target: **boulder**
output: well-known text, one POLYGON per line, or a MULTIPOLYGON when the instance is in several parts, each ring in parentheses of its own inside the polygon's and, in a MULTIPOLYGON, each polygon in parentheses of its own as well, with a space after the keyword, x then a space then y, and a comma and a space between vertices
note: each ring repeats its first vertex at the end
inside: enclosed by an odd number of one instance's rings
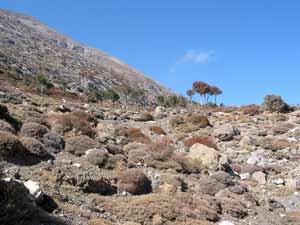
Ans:
POLYGON ((213 135, 214 137, 218 138, 222 141, 229 141, 233 140, 234 136, 240 135, 240 131, 236 128, 234 128, 231 124, 227 123, 215 129, 214 128, 213 135))
MULTIPOLYGON (((30 194, 28 189, 19 181, 11 179, 0 179, 0 191, 1 195, 0 202, 0 224, 11 225, 17 224, 28 225, 53 224, 60 225, 64 225, 65 223, 59 219, 52 216, 41 209, 37 204, 34 197, 30 194)), ((34 192, 39 189, 30 185, 30 188, 33 194, 37 195, 40 191, 34 192)))
POLYGON ((200 182, 198 186, 198 191, 200 191, 202 193, 213 196, 220 191, 234 184, 231 177, 226 173, 222 171, 218 171, 220 172, 217 172, 212 175, 200 179, 200 182))
POLYGON ((198 160, 202 163, 202 165, 210 169, 214 170, 218 167, 219 157, 220 157, 219 152, 214 149, 202 144, 196 143, 190 148, 189 152, 186 157, 189 159, 198 160))
POLYGON ((42 202, 43 200, 44 194, 41 189, 38 182, 32 181, 33 180, 29 180, 25 182, 24 183, 25 187, 29 190, 29 192, 35 199, 37 203, 42 202))

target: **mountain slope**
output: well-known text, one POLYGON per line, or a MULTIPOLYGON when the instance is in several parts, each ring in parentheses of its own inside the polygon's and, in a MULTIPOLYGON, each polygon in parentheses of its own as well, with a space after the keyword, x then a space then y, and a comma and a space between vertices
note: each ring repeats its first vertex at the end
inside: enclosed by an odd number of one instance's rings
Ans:
POLYGON ((171 91, 137 71, 128 65, 102 51, 88 47, 73 40, 63 35, 48 27, 32 17, 9 11, 0 9, 0 67, 5 68, 13 68, 19 71, 24 76, 33 76, 39 73, 46 75, 55 86, 66 85, 68 90, 83 92, 91 88, 95 88, 101 90, 113 89, 122 92, 120 87, 125 87, 134 90, 142 90, 147 98, 147 103, 151 103, 155 101, 156 97, 160 95, 171 95, 171 91))

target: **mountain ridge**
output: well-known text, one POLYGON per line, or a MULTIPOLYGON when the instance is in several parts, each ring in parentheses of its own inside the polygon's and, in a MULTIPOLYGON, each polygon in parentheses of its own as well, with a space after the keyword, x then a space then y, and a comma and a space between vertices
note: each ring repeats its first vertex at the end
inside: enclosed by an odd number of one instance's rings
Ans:
POLYGON ((17 68, 24 75, 34 75, 42 72, 56 85, 60 86, 63 81, 68 84, 68 89, 75 91, 82 88, 81 92, 93 88, 102 90, 113 89, 120 89, 121 86, 127 86, 131 89, 136 90, 143 90, 147 103, 153 103, 158 96, 173 95, 171 91, 163 86, 119 59, 110 55, 104 51, 82 44, 55 30, 42 23, 37 19, 31 16, 6 10, 0 9, 0 66, 4 68, 17 68))

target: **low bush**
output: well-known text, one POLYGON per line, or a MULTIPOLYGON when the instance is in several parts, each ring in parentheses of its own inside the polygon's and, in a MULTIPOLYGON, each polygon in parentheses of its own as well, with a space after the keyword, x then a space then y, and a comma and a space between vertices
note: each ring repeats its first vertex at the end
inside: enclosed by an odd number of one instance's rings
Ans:
POLYGON ((162 128, 159 126, 152 126, 148 129, 151 129, 149 130, 155 134, 161 135, 165 135, 166 133, 163 128, 162 128))
POLYGON ((4 157, 4 158, 13 156, 18 153, 23 152, 24 152, 24 148, 22 144, 18 139, 16 136, 11 133, 3 131, 0 131, 0 157, 4 157))
POLYGON ((135 121, 145 122, 149 121, 153 121, 154 119, 154 118, 150 113, 146 112, 142 112, 136 119, 135 117, 135 121))
POLYGON ((250 105, 246 105, 241 107, 241 112, 242 110, 243 114, 251 116, 253 116, 259 113, 259 106, 252 104, 250 105))
POLYGON ((45 134, 49 132, 50 130, 45 126, 35 123, 25 123, 22 127, 20 133, 21 136, 24 137, 30 137, 35 138, 41 140, 45 134))
POLYGON ((140 129, 136 128, 128 128, 124 127, 126 128, 121 128, 117 130, 116 129, 116 134, 120 136, 123 136, 130 139, 132 141, 138 142, 141 143, 149 143, 151 142, 150 138, 143 133, 142 132, 140 129))
POLYGON ((111 90, 98 90, 93 88, 89 90, 87 94, 88 98, 88 101, 93 102, 95 102, 107 100, 116 101, 120 99, 120 97, 119 93, 115 91, 110 89, 111 90))
POLYGON ((169 96, 158 96, 157 99, 157 104, 160 106, 169 107, 173 107, 178 106, 185 107, 187 105, 187 101, 184 97, 177 95, 171 95, 169 96))
POLYGON ((95 148, 100 147, 99 143, 98 143, 89 137, 84 135, 80 135, 80 136, 73 137, 66 140, 66 151, 76 155, 80 156, 85 154, 87 150, 95 148))
POLYGON ((183 141, 184 145, 188 148, 192 147, 195 143, 199 143, 215 149, 217 149, 217 146, 211 137, 206 135, 201 135, 203 136, 194 136, 183 141))
POLYGON ((147 150, 149 152, 150 152, 154 159, 160 161, 165 161, 171 158, 171 157, 173 153, 173 148, 169 145, 164 144, 166 143, 155 142, 157 143, 152 143, 148 145, 147 150))
POLYGON ((183 153, 177 153, 172 156, 172 159, 180 165, 181 165, 182 169, 182 172, 185 173, 191 174, 192 173, 201 173, 201 172, 204 168, 201 161, 200 160, 187 158, 185 154, 183 153))
POLYGON ((200 127, 200 128, 204 128, 211 125, 210 124, 210 123, 207 117, 202 115, 190 114, 184 117, 184 121, 188 123, 193 123, 191 124, 196 125, 200 127))
POLYGON ((87 113, 80 111, 75 111, 77 112, 65 113, 52 113, 48 115, 48 119, 50 124, 51 124, 52 129, 56 132, 63 135, 68 132, 74 130, 75 134, 82 135, 86 135, 92 137, 96 134, 91 124, 95 124, 95 120, 92 116, 87 113))
POLYGON ((152 189, 151 182, 147 177, 141 170, 137 169, 130 169, 128 170, 123 172, 119 177, 118 185, 119 189, 128 192, 132 194, 137 195, 147 194, 152 192, 152 189))
POLYGON ((23 145, 30 154, 43 158, 43 157, 47 157, 49 154, 47 150, 43 144, 41 142, 34 138, 28 137, 22 137, 20 140, 23 145))

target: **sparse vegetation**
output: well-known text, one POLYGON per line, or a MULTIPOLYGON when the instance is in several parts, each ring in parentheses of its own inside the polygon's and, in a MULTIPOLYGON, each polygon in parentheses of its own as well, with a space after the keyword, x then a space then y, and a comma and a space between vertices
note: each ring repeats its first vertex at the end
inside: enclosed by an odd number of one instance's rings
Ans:
POLYGON ((158 96, 157 99, 157 104, 161 106, 168 107, 173 107, 178 106, 185 107, 187 103, 185 98, 181 96, 177 95, 171 95, 169 96, 158 96))
POLYGON ((107 100, 116 101, 120 99, 120 97, 119 93, 115 91, 110 89, 108 90, 98 90, 94 88, 90 88, 92 89, 89 89, 87 94, 88 98, 88 101, 93 102, 95 102, 107 100))
POLYGON ((37 74, 35 78, 36 88, 37 88, 37 92, 41 94, 44 94, 46 90, 51 88, 52 86, 53 88, 53 84, 49 81, 48 77, 43 74, 37 74))
POLYGON ((95 118, 89 114, 82 111, 73 111, 75 112, 67 113, 53 113, 49 114, 48 118, 49 122, 50 123, 53 130, 60 134, 64 134, 68 132, 73 131, 76 133, 74 134, 83 135, 87 135, 91 137, 95 136, 95 132, 92 126, 96 124, 95 118))

